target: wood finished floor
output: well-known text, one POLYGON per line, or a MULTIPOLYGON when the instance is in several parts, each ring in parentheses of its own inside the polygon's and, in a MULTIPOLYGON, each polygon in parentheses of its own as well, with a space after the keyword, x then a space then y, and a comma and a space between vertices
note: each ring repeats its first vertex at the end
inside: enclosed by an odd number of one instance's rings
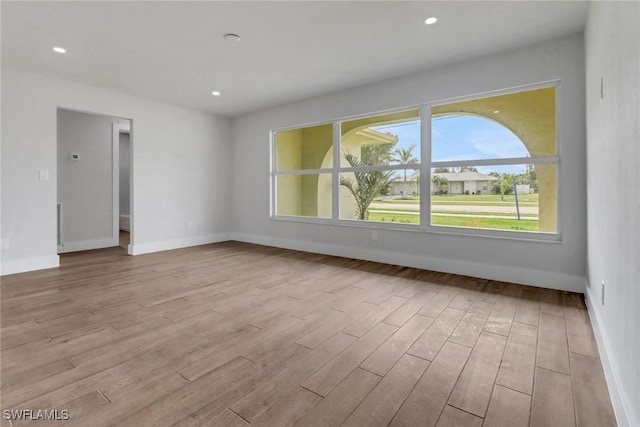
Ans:
MULTIPOLYGON (((605 426, 616 425, 601 365, 582 295, 321 255, 229 242, 129 258, 121 248, 63 255, 61 268, 4 277, 2 281, 1 369, 2 409, 68 409, 70 420, 52 425, 185 426, 438 426, 605 426)), ((3 419, 0 426, 12 425, 3 419)))

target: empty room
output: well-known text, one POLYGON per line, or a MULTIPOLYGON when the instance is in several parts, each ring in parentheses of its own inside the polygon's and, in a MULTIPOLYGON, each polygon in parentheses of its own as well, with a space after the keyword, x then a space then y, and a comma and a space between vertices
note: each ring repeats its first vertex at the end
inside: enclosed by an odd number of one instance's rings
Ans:
POLYGON ((640 2, 626 1, 1 1, 1 9, 0 426, 433 426, 640 427, 640 84, 640 2))

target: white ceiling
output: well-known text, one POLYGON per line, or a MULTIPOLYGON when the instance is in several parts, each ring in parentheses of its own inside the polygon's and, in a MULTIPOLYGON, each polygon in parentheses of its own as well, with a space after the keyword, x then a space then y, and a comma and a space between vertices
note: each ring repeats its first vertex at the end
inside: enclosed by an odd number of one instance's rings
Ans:
POLYGON ((584 27, 589 3, 580 1, 495 1, 375 1, 221 2, 3 2, 2 7, 2 65, 103 87, 227 116, 233 116, 269 106, 408 74, 428 68, 518 47, 580 31, 584 27), (222 36, 230 31, 243 37, 240 42, 225 41, 222 36), (434 14, 440 20, 433 26, 424 25, 424 19, 434 14), (62 46, 68 50, 64 55, 53 53, 52 46, 62 46), (222 91, 220 98, 211 96, 212 89, 222 91))

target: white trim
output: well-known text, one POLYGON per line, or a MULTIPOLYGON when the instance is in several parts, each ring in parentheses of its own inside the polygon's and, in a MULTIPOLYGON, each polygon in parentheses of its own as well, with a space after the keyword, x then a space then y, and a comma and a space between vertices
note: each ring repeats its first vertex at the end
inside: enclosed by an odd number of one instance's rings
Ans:
POLYGON ((135 243, 134 211, 135 213, 134 180, 134 150, 135 146, 134 141, 134 130, 133 132, 134 120, 129 119, 130 128, 129 131, 129 192, 130 196, 129 207, 129 245, 128 254, 132 255, 130 248, 135 243))
MULTIPOLYGON (((113 210, 112 225, 112 246, 117 246, 119 243, 119 232, 120 228, 119 224, 120 220, 119 199, 119 170, 120 158, 119 154, 120 136, 121 133, 130 134, 130 125, 128 124, 112 123, 112 196, 112 206, 113 210)), ((60 252, 65 252, 67 251, 66 247, 60 252)))
POLYGON ((594 302, 589 291, 588 281, 585 285, 585 299, 592 327, 596 340, 601 362, 604 370, 604 374, 615 415, 619 426, 640 426, 640 420, 633 420, 633 412, 626 409, 632 407, 631 402, 623 395, 621 387, 620 372, 614 360, 610 355, 614 353, 611 348, 607 333, 595 307, 594 302))
POLYGON ((64 203, 61 201, 57 203, 57 251, 59 252, 63 248, 64 240, 64 203))
POLYGON ((113 238, 109 237, 107 238, 103 238, 87 240, 66 242, 62 245, 58 247, 58 254, 80 251, 108 248, 118 246, 119 241, 114 245, 113 238))
POLYGON ((333 154, 331 174, 332 174, 332 221, 337 221, 340 216, 341 203, 340 198, 341 191, 340 184, 340 175, 339 168, 341 164, 341 142, 342 138, 341 131, 341 123, 337 121, 333 121, 333 136, 332 140, 333 148, 333 154))
POLYGON ((562 243, 562 238, 558 234, 550 233, 475 228, 447 226, 425 226, 425 224, 411 224, 357 220, 353 219, 334 219, 326 217, 311 217, 287 215, 273 215, 270 219, 276 221, 280 221, 321 225, 332 225, 355 228, 364 228, 381 230, 404 231, 415 233, 451 235, 459 235, 467 237, 473 237, 537 242, 548 243, 562 243))
POLYGON ((307 175, 313 175, 326 173, 327 174, 332 173, 333 169, 324 168, 326 169, 314 169, 298 170, 276 171, 272 172, 274 176, 286 176, 307 175))
POLYGON ((276 178, 275 174, 276 168, 276 150, 275 146, 277 143, 277 136, 276 131, 270 131, 269 140, 269 156, 270 163, 269 167, 270 177, 270 204, 269 213, 270 217, 276 216, 276 203, 277 199, 276 190, 276 178))
POLYGON ((144 243, 129 245, 129 253, 132 255, 137 255, 164 251, 202 245, 227 241, 232 240, 232 237, 230 233, 218 233, 208 235, 183 238, 144 243))
POLYGON ((56 268, 60 266, 60 257, 56 255, 42 257, 26 258, 10 261, 2 261, 0 264, 0 275, 4 276, 14 274, 39 270, 52 268, 56 268))
POLYGON ((488 166, 511 165, 557 163, 559 160, 558 156, 546 156, 544 157, 530 157, 508 158, 479 159, 471 160, 434 161, 430 163, 432 168, 445 167, 476 166, 488 166))
POLYGON ((419 222, 422 230, 426 230, 426 225, 430 222, 431 212, 431 150, 432 115, 430 106, 426 105, 421 108, 420 115, 420 158, 421 156, 419 191, 420 204, 419 213, 420 217, 419 222))
POLYGON ((370 261, 449 273, 533 286, 581 293, 584 292, 584 278, 579 276, 508 266, 456 260, 456 259, 430 257, 395 251, 383 251, 379 250, 320 243, 303 240, 286 239, 260 235, 241 233, 233 233, 233 240, 282 248, 370 261))

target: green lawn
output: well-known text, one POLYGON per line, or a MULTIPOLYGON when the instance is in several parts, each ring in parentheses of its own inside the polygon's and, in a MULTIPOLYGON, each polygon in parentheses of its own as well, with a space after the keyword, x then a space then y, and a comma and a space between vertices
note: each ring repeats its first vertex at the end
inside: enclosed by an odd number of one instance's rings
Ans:
MULTIPOLYGON (((529 220, 503 219, 468 217, 432 216, 432 225, 467 227, 487 229, 510 230, 535 231, 539 231, 539 225, 538 221, 529 220)), ((419 215, 415 214, 401 213, 381 213, 374 210, 369 210, 369 221, 398 223, 415 224, 419 224, 419 215)))
MULTIPOLYGON (((475 228, 507 230, 539 231, 539 221, 534 219, 537 214, 521 214, 522 220, 518 221, 515 214, 475 211, 459 211, 451 210, 437 211, 432 217, 432 225, 436 225, 475 228), (511 216, 512 214, 514 219, 490 218, 492 216, 511 216)), ((369 221, 414 224, 418 224, 420 218, 418 208, 420 201, 419 196, 410 196, 389 200, 376 200, 375 204, 385 204, 384 208, 377 208, 369 209, 369 221), (398 207, 393 205, 409 205, 416 205, 416 210, 398 207)), ((440 206, 450 205, 459 207, 467 205, 476 208, 480 206, 506 206, 515 207, 515 195, 507 195, 503 198, 499 195, 488 194, 484 195, 431 195, 431 203, 440 206)), ((538 206, 538 194, 519 195, 519 202, 521 206, 533 207, 538 206)))

